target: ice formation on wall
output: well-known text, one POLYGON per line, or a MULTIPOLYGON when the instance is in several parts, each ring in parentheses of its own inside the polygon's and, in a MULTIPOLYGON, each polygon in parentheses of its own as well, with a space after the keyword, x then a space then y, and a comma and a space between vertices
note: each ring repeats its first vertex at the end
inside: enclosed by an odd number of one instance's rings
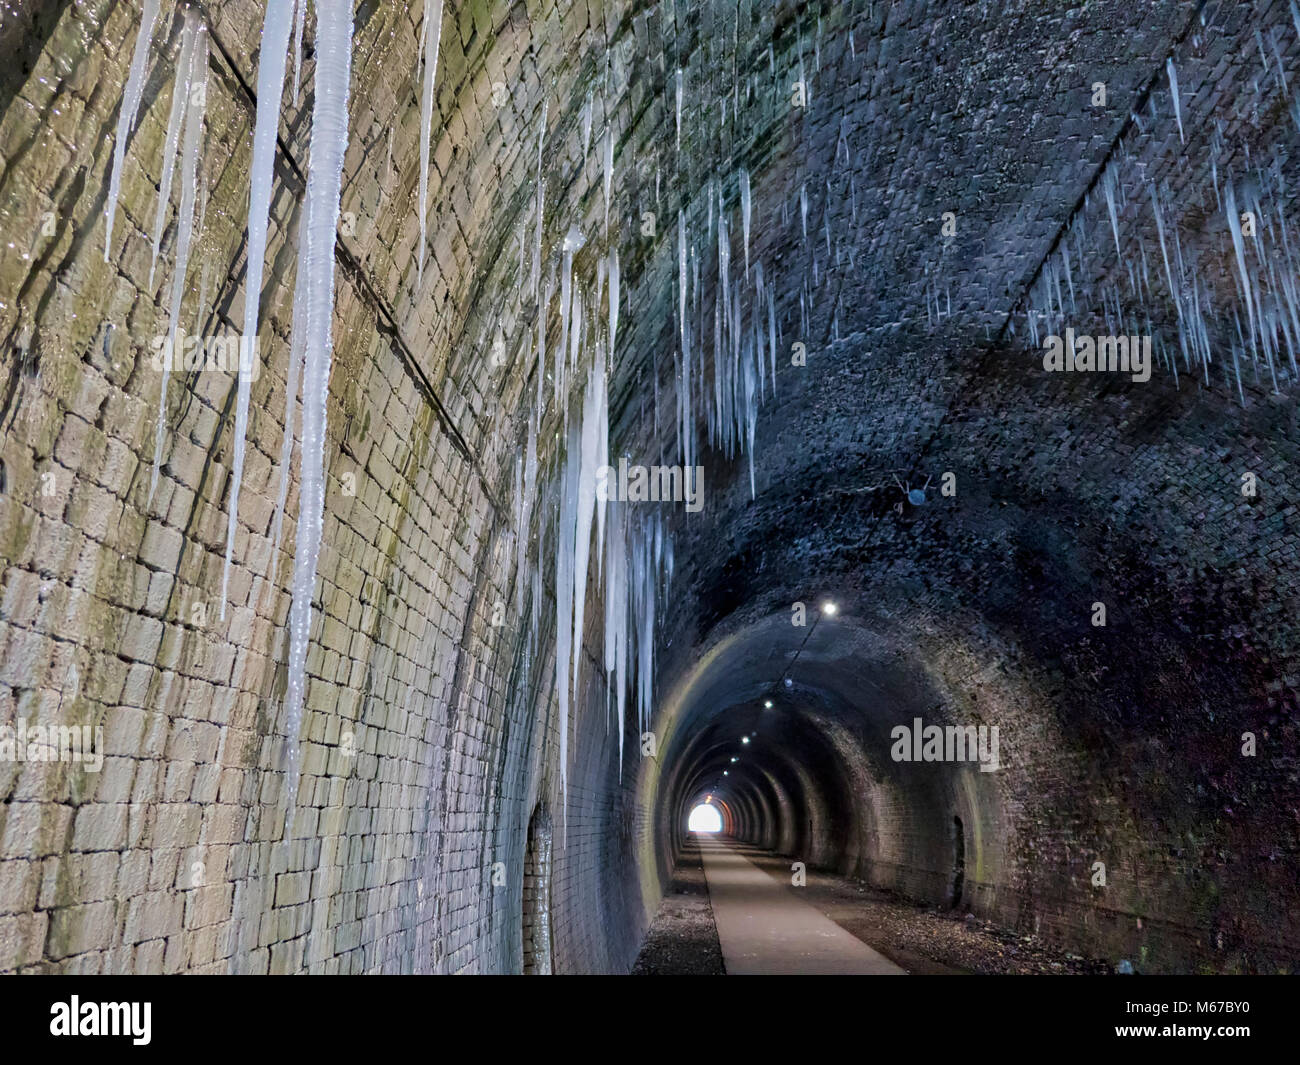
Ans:
MULTIPOLYGON (((274 164, 289 41, 292 29, 293 0, 267 0, 258 65, 256 118, 250 173, 247 265, 242 336, 250 359, 259 359, 258 336, 259 308, 268 230, 268 216, 273 192, 274 164)), ((225 615, 246 452, 246 440, 253 373, 241 360, 238 375, 238 389, 231 488, 229 495, 227 536, 220 608, 222 620, 225 615)))
POLYGON ((443 0, 428 0, 423 28, 421 52, 424 74, 421 98, 419 198, 418 202, 420 235, 417 258, 418 283, 422 283, 423 270, 427 255, 427 217, 428 181, 434 101, 434 92, 440 42, 443 7, 443 0))
POLYGON ((178 76, 174 80, 167 129, 164 142, 163 169, 154 221, 150 275, 150 285, 152 288, 168 209, 170 205, 176 158, 182 126, 187 109, 188 93, 183 79, 188 77, 199 21, 191 9, 183 21, 177 67, 178 76))
POLYGON ((288 683, 286 705, 288 810, 285 838, 289 838, 298 791, 299 736, 306 688, 306 667, 312 607, 323 524, 324 496, 324 456, 334 300, 335 239, 340 213, 341 182, 348 127, 348 102, 351 72, 352 12, 350 0, 316 0, 316 61, 307 199, 307 273, 296 283, 307 285, 303 381, 303 420, 299 504, 290 613, 288 683))
POLYGON ((104 262, 110 262, 110 250, 126 150, 135 126, 142 94, 153 29, 159 12, 160 0, 143 0, 142 16, 135 43, 118 119, 106 209, 106 228, 104 262))
MULTIPOLYGON (((185 107, 184 129, 181 147, 181 192, 175 260, 170 297, 169 330, 163 371, 161 380, 153 465, 149 497, 151 502, 158 484, 165 431, 167 391, 172 367, 179 357, 178 344, 183 294, 194 230, 198 164, 206 102, 208 67, 208 31, 201 23, 193 28, 193 43, 189 53, 189 65, 183 76, 185 107)), ((192 11, 186 11, 187 25, 192 11)), ((178 80, 177 90, 183 86, 178 80)))

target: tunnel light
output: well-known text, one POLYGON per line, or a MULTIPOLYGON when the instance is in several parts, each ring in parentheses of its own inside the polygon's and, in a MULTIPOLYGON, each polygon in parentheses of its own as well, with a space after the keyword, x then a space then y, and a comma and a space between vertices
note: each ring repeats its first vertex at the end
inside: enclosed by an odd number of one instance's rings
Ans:
POLYGON ((730 758, 731 763, 735 763, 737 761, 737 757, 734 756, 730 758))
POLYGON ((688 831, 702 833, 719 833, 722 829, 722 821, 720 812, 706 801, 704 804, 697 805, 690 813, 688 821, 688 831))
POLYGON ((723 776, 727 776, 729 775, 729 771, 728 770, 724 770, 723 772, 723 776))
POLYGON ((773 703, 770 699, 764 701, 764 705, 765 709, 773 709, 773 703))
POLYGON ((751 741, 749 736, 744 736, 746 737, 742 737, 742 742, 743 744, 747 744, 751 741))
POLYGON ((834 616, 837 612, 837 607, 835 603, 827 600, 823 605, 822 610, 825 615, 830 616, 834 616))

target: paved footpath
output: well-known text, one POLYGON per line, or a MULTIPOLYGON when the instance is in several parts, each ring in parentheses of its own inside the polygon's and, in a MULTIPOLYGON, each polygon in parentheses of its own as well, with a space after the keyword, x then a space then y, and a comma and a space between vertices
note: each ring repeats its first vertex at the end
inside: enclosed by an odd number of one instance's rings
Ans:
POLYGON ((743 856, 732 843, 720 838, 700 834, 699 839, 711 904, 726 970, 728 975, 837 974, 903 975, 905 971, 797 897, 797 889, 777 881, 743 856))

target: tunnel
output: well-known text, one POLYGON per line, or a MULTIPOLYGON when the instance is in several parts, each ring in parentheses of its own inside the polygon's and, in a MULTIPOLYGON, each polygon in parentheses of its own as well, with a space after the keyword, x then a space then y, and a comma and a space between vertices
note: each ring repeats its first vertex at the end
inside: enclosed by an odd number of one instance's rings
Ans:
POLYGON ((1300 9, 1289 2, 982 0, 19 0, 0 23, 0 973, 39 974, 1285 974, 1300 965, 1300 782, 1297 777, 1300 555, 1300 9))

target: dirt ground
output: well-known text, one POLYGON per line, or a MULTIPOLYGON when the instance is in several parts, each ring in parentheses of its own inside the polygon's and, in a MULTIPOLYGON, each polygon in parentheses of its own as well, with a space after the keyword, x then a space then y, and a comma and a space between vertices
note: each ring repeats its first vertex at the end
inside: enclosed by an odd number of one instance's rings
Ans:
POLYGON ((674 880, 647 932, 646 938, 631 975, 723 975, 725 971, 698 846, 692 840, 687 842, 674 874, 674 880))
MULTIPOLYGON (((805 887, 789 886, 789 860, 767 852, 743 848, 746 857, 837 924, 913 974, 1098 974, 1112 971, 1108 963, 1054 950, 1034 937, 1018 936, 958 911, 922 906, 848 878, 809 869, 805 887)), ((674 883, 655 917, 632 973, 645 975, 721 974, 725 972, 698 848, 691 843, 676 871, 674 883)))

